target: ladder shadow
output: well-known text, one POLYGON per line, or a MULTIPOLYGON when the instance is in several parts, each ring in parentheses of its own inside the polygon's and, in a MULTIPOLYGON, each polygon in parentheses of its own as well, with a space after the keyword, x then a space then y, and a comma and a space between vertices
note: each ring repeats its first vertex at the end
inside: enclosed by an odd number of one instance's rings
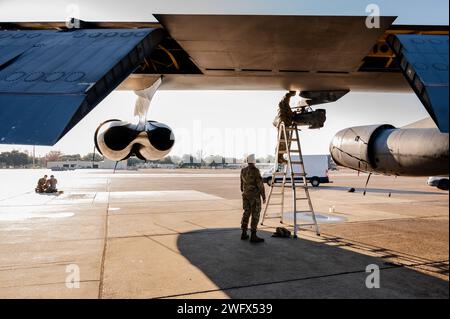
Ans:
MULTIPOLYGON (((180 234, 177 240, 177 247, 181 254, 208 277, 221 291, 231 298, 449 298, 448 281, 407 268, 387 263, 383 259, 369 256, 342 248, 300 238, 296 239, 272 238, 268 231, 259 231, 258 235, 266 239, 265 243, 255 244, 240 240, 240 230, 236 228, 198 230, 180 234), (368 274, 365 270, 370 263, 380 266, 380 289, 368 289, 365 284, 368 274)), ((214 291, 199 291, 191 297, 206 298, 214 291)))

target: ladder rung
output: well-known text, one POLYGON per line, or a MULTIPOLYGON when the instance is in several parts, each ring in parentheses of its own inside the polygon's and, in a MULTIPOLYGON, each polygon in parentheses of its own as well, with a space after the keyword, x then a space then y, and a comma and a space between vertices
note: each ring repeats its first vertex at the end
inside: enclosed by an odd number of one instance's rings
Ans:
POLYGON ((296 200, 307 200, 310 198, 306 197, 297 197, 296 200))
MULTIPOLYGON (((307 186, 305 186, 302 184, 297 184, 296 182, 295 187, 298 188, 307 188, 307 186)), ((285 184, 284 182, 284 187, 287 188, 292 186, 292 182, 291 184, 288 180, 285 184)), ((273 187, 282 187, 283 185, 283 183, 276 183, 271 186, 273 187)))
POLYGON ((307 224, 298 224, 296 225, 301 227, 302 226, 316 226, 316 224, 314 223, 309 223, 307 224))
POLYGON ((300 153, 300 150, 290 150, 291 153, 300 153))
POLYGON ((280 216, 267 216, 263 218, 265 219, 270 219, 281 218, 281 214, 280 216))
MULTIPOLYGON (((290 181, 293 175, 294 177, 294 178, 297 182, 299 179, 299 177, 304 177, 308 174, 304 173, 294 173, 294 175, 290 174, 286 174, 286 181, 290 181)), ((276 175, 276 181, 282 181, 282 178, 279 177, 284 176, 284 174, 279 174, 281 175, 276 175)), ((300 180, 303 181, 303 179, 300 180)))

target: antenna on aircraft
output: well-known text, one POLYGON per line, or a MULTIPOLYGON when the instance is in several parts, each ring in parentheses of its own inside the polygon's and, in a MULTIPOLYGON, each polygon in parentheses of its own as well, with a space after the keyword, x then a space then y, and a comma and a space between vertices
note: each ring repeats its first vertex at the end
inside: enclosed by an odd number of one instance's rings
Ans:
POLYGON ((160 76, 151 86, 145 89, 141 90, 135 90, 134 92, 138 97, 135 104, 134 115, 139 118, 138 128, 143 129, 145 126, 147 115, 151 101, 155 93, 162 83, 162 76, 160 76))

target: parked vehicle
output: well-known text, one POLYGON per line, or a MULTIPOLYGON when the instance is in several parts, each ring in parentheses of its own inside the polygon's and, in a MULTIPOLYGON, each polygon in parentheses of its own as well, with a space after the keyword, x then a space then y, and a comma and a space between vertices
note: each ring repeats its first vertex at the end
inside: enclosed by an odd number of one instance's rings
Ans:
POLYGON ((428 178, 427 183, 430 186, 437 187, 438 189, 445 190, 449 190, 449 179, 448 177, 438 176, 433 176, 428 178))
MULTIPOLYGON (((306 178, 309 183, 314 187, 318 187, 322 183, 330 183, 328 174, 329 166, 329 159, 328 155, 303 155, 303 159, 306 173, 306 178)), ((262 175, 263 181, 269 185, 271 185, 272 177, 275 167, 273 167, 266 171, 262 175)), ((300 169, 301 169, 299 164, 293 164, 294 173, 300 173, 300 169)), ((282 182, 284 176, 276 176, 275 182, 282 182)), ((302 182, 304 177, 299 176, 295 176, 295 181, 302 182)), ((288 167, 288 171, 286 176, 286 180, 290 182, 290 170, 288 167)), ((292 161, 298 161, 300 157, 296 156, 292 156, 292 161)), ((282 166, 281 164, 277 169, 277 172, 281 172, 282 166)))

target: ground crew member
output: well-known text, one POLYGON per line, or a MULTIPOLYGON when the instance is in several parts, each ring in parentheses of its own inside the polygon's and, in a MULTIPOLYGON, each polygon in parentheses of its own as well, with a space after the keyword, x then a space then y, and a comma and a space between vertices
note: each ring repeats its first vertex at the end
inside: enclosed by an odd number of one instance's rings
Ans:
POLYGON ((278 127, 279 122, 284 122, 285 126, 291 126, 292 124, 293 118, 295 114, 292 110, 290 105, 290 101, 291 97, 295 96, 296 92, 294 91, 288 91, 279 103, 278 108, 278 113, 273 122, 274 127, 278 127))
POLYGON ((43 193, 45 191, 47 180, 47 175, 44 175, 43 177, 38 180, 37 186, 35 190, 38 193, 43 193))
POLYGON ((240 179, 240 187, 242 194, 244 214, 243 215, 241 225, 242 232, 241 239, 245 240, 249 238, 247 231, 250 215, 251 217, 251 231, 250 242, 256 243, 265 241, 256 235, 257 227, 259 220, 261 208, 261 197, 264 203, 266 202, 264 186, 262 180, 259 169, 255 165, 256 162, 254 153, 247 157, 247 166, 241 170, 240 179))
MULTIPOLYGON (((291 97, 295 96, 296 91, 288 91, 283 98, 279 103, 278 108, 278 113, 273 122, 273 125, 277 128, 280 122, 284 122, 285 126, 288 127, 292 125, 294 114, 292 110, 290 105, 290 101, 291 97)), ((278 158, 278 163, 282 163, 286 161, 283 156, 285 154, 287 147, 286 140, 285 142, 284 137, 282 134, 279 149, 279 153, 277 154, 278 158)))
POLYGON ((47 187, 46 192, 49 193, 53 193, 57 192, 57 188, 56 187, 57 183, 57 179, 53 176, 55 175, 51 175, 47 182, 47 187))

